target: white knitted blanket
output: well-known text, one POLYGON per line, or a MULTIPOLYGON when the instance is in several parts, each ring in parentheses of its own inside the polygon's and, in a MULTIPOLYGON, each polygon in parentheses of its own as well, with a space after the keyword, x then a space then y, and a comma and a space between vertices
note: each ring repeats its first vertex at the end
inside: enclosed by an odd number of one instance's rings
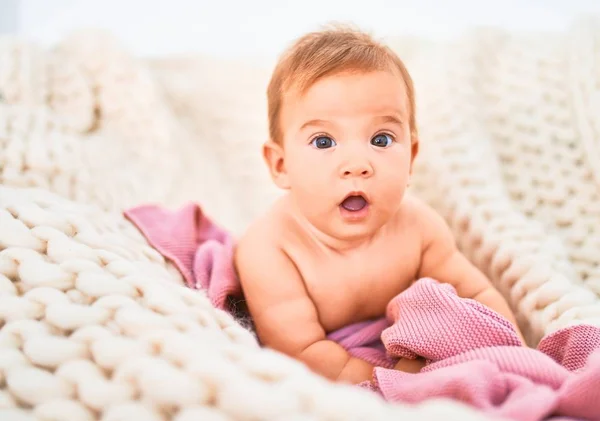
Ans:
MULTIPOLYGON (((388 404, 363 389, 327 383, 291 359, 258 347, 253 337, 226 314, 211 307, 204 294, 184 288, 180 276, 119 213, 123 208, 150 201, 172 206, 191 200, 199 202, 212 217, 237 234, 276 196, 261 160, 258 147, 266 135, 265 89, 270 66, 192 57, 151 62, 135 59, 108 36, 89 33, 74 36, 48 51, 17 39, 0 39, 0 294, 0 419, 5 420, 337 420, 444 419, 482 420, 487 418, 453 402, 429 401, 415 407, 388 404)), ((583 21, 566 34, 518 34, 480 29, 451 45, 435 45, 415 40, 389 40, 407 61, 417 86, 422 151, 413 188, 447 218, 464 252, 485 271, 513 305, 532 345, 543 335, 572 323, 600 323, 600 169, 600 116, 593 112, 600 104, 600 24, 583 21)))

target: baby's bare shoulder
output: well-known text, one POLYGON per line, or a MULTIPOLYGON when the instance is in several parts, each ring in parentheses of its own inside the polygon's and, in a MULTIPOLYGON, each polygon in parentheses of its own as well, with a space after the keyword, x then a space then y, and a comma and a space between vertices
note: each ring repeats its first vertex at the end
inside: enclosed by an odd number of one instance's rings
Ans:
POLYGON ((285 220, 284 213, 285 204, 282 200, 278 200, 269 207, 266 212, 262 214, 251 222, 237 242, 237 249, 252 249, 258 246, 270 248, 276 248, 280 247, 281 241, 281 234, 284 230, 285 220))
POLYGON ((399 216, 403 227, 410 227, 414 234, 419 236, 425 248, 430 242, 444 241, 452 241, 452 235, 448 226, 442 215, 438 212, 430 205, 423 200, 413 195, 407 195, 404 200, 399 216))
POLYGON ((271 275, 274 273, 293 278, 295 267, 286 254, 282 246, 284 240, 286 220, 285 203, 278 201, 262 215, 255 219, 248 227, 237 242, 234 257, 234 262, 243 287, 253 287, 249 284, 276 282, 278 278, 271 275))
POLYGON ((296 339, 286 340, 290 323, 295 324, 295 330, 299 329, 311 338, 323 336, 314 305, 306 293, 303 281, 295 265, 283 250, 281 237, 285 223, 285 216, 282 208, 276 206, 252 223, 238 241, 234 255, 234 262, 247 304, 262 342, 273 347, 293 354, 307 346, 304 342, 298 344, 296 339))
POLYGON ((255 258, 259 258, 267 253, 274 253, 279 247, 277 233, 279 224, 276 209, 272 208, 252 221, 237 241, 234 257, 236 264, 242 264, 247 260, 251 260, 255 258))
POLYGON ((404 197, 402 205, 398 213, 398 217, 403 221, 412 223, 419 222, 432 222, 442 217, 434 209, 422 199, 412 194, 408 194, 404 197))

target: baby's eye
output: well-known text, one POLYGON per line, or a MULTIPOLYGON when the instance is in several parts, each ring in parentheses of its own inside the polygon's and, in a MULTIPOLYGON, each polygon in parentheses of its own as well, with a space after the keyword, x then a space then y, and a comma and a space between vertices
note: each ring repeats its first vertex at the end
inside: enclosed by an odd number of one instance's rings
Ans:
POLYGON ((393 141, 392 137, 387 134, 383 133, 375 136, 371 139, 371 144, 378 147, 382 147, 384 148, 390 146, 393 141))
POLYGON ((336 145, 335 141, 329 137, 327 136, 321 136, 317 137, 310 143, 317 148, 322 149, 329 148, 336 145))

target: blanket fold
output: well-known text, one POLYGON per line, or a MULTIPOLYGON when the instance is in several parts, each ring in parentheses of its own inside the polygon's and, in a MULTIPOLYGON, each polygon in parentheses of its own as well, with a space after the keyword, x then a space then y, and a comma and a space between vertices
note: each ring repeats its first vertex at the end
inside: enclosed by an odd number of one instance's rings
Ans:
MULTIPOLYGON (((555 420, 600 420, 600 328, 588 325, 577 325, 554 333, 544 338, 536 349, 523 347, 512 325, 500 315, 477 301, 459 297, 453 287, 425 277, 390 301, 385 316, 380 319, 358 323, 330 333, 328 337, 343 346, 350 354, 374 364, 373 382, 363 385, 391 401, 417 403, 432 398, 449 398, 468 404, 491 415, 522 421, 555 420), (405 373, 392 368, 399 358, 413 358, 424 357, 427 365, 418 373, 405 373)), ((234 240, 229 233, 212 222, 196 204, 189 204, 175 211, 170 211, 154 205, 141 206, 127 210, 125 215, 163 256, 174 264, 181 273, 188 287, 204 290, 215 307, 230 311, 229 297, 243 301, 243 294, 233 266, 234 240)))
POLYGON ((167 259, 173 263, 182 275, 187 286, 191 288, 205 290, 213 305, 220 309, 228 309, 227 297, 241 297, 241 287, 237 281, 233 265, 233 253, 234 241, 232 235, 217 225, 205 215, 197 204, 189 203, 174 211, 168 210, 156 205, 147 205, 139 206, 126 210, 124 214, 140 231, 151 245, 167 259))
POLYGON ((416 374, 380 367, 374 368, 374 385, 369 386, 389 400, 416 403, 435 397, 456 399, 494 415, 522 421, 545 420, 560 416, 575 419, 600 420, 600 329, 594 326, 579 325, 556 332, 544 338, 536 349, 520 346, 519 338, 509 322, 492 310, 473 300, 458 297, 452 286, 424 278, 393 299, 387 309, 390 325, 382 333, 382 340, 387 351, 393 356, 410 358, 423 357, 427 362, 426 366, 416 374))

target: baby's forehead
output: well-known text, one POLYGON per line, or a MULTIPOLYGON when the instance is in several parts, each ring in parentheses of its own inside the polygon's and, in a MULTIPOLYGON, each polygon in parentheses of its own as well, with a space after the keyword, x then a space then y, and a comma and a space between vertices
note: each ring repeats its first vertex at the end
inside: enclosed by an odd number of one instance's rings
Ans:
POLYGON ((289 78, 282 88, 283 96, 289 96, 302 97, 315 88, 322 85, 327 82, 338 81, 342 83, 349 84, 358 79, 368 78, 374 80, 380 80, 386 83, 398 83, 403 86, 407 85, 401 72, 392 66, 381 69, 376 68, 372 69, 351 68, 347 69, 332 70, 324 74, 316 76, 299 74, 289 78))
POLYGON ((370 72, 342 72, 326 76, 316 80, 311 84, 304 84, 298 83, 289 87, 283 96, 283 108, 288 113, 307 112, 313 114, 319 111, 330 112, 338 108, 342 111, 349 108, 357 112, 363 109, 365 113, 379 112, 385 114, 396 113, 404 117, 409 113, 410 104, 409 97, 404 80, 399 73, 386 71, 372 71, 370 72))

